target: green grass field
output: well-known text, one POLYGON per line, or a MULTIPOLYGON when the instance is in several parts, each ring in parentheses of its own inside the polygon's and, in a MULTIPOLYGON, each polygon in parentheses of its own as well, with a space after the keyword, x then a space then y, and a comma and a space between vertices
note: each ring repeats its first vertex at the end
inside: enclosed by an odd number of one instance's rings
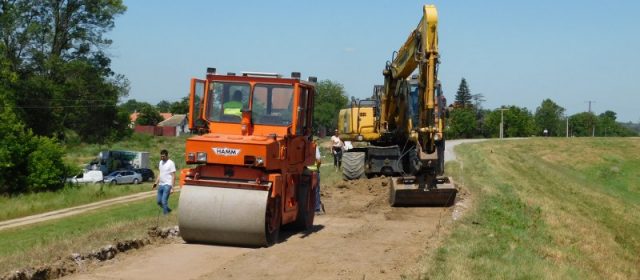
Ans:
POLYGON ((90 203, 139 192, 151 190, 152 183, 148 182, 143 184, 133 185, 121 185, 95 184, 72 186, 68 186, 61 190, 56 192, 47 192, 28 194, 11 197, 4 197, 0 196, 0 203, 3 207, 0 208, 0 221, 23 217, 31 215, 90 203))
MULTIPOLYGON (((148 182, 140 185, 119 185, 115 186, 103 185, 88 185, 68 186, 58 192, 49 192, 25 194, 12 197, 0 196, 0 217, 0 221, 71 207, 134 193, 150 190, 152 184, 148 182)), ((184 160, 185 142, 187 136, 175 137, 156 137, 138 134, 134 134, 131 138, 107 145, 87 144, 80 144, 64 147, 67 151, 66 160, 80 167, 88 163, 97 156, 100 151, 107 150, 122 150, 145 151, 150 152, 150 165, 155 174, 158 175, 157 166, 160 150, 167 149, 170 156, 176 164, 176 169, 185 168, 184 160)))
MULTIPOLYGON (((14 269, 45 264, 62 257, 66 257, 73 253, 87 253, 109 244, 113 244, 115 240, 122 240, 146 237, 147 229, 158 225, 162 227, 175 226, 177 222, 177 215, 174 210, 169 216, 160 216, 161 211, 155 202, 155 197, 138 201, 92 211, 87 213, 24 227, 0 231, 0 276, 14 269)), ((176 193, 170 197, 170 207, 176 208, 179 195, 176 193)))
POLYGON ((462 220, 454 225, 450 236, 422 265, 425 271, 423 278, 437 279, 640 279, 640 180, 640 138, 592 138, 554 139, 550 138, 510 141, 493 141, 461 146, 456 150, 459 161, 448 165, 448 172, 472 194, 471 207, 462 220))

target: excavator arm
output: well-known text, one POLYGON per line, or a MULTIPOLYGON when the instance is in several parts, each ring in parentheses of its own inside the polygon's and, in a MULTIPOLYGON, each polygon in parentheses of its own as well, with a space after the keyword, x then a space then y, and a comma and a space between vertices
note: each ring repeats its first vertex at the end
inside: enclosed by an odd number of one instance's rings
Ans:
POLYGON ((381 124, 383 133, 393 128, 398 136, 406 135, 409 140, 420 144, 423 150, 430 153, 435 150, 435 142, 443 138, 444 121, 441 117, 441 108, 437 108, 438 102, 443 102, 438 98, 437 85, 437 66, 439 62, 437 25, 438 19, 437 11, 435 5, 424 5, 423 10, 423 16, 415 30, 413 30, 406 41, 393 58, 391 62, 387 64, 383 72, 385 79, 384 92, 381 98, 381 124), (418 123, 413 123, 406 111, 409 106, 406 96, 406 81, 417 68, 417 71, 419 114, 418 123))

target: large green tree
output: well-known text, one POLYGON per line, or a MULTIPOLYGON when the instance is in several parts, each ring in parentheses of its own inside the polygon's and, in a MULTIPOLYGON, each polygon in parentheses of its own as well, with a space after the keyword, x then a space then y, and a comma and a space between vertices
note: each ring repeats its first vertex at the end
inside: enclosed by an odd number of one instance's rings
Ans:
POLYGON ((156 108, 150 105, 149 106, 145 106, 141 108, 140 113, 137 119, 136 118, 136 123, 140 125, 149 125, 153 126, 164 120, 156 108))
POLYGON ((465 78, 462 78, 458 89, 455 98, 455 103, 456 107, 461 107, 465 108, 469 107, 473 105, 472 103, 473 95, 472 95, 467 82, 465 78))
POLYGON ((542 135, 544 130, 547 129, 550 136, 557 136, 561 135, 565 133, 565 126, 563 121, 563 117, 565 110, 564 108, 558 105, 550 99, 544 99, 542 103, 536 110, 534 115, 536 127, 536 135, 542 135))
POLYGON ((594 132, 595 125, 597 120, 597 118, 593 113, 589 112, 578 113, 573 115, 569 118, 570 134, 573 136, 581 137, 588 136, 592 136, 594 132))
POLYGON ((341 109, 346 106, 348 102, 348 98, 344 89, 343 85, 337 82, 329 80, 322 80, 316 85, 315 106, 313 116, 314 128, 317 129, 322 127, 330 130, 337 127, 338 114, 341 109))
POLYGON ((178 101, 172 102, 170 108, 170 112, 173 114, 188 114, 189 110, 189 99, 190 101, 189 94, 178 101))
POLYGON ((599 136, 611 137, 614 136, 637 136, 637 133, 636 133, 627 127, 622 124, 617 122, 617 114, 612 111, 608 110, 598 116, 596 124, 596 135, 599 136))
POLYGON ((451 111, 448 121, 447 130, 447 138, 457 139, 462 138, 472 138, 475 136, 476 126, 476 122, 475 113, 473 109, 469 108, 458 108, 451 111))
POLYGON ((523 108, 512 105, 513 106, 503 107, 504 111, 499 108, 487 113, 485 121, 485 129, 489 137, 499 137, 501 118, 503 121, 504 137, 529 137, 535 133, 536 128, 533 116, 526 108, 523 108))
POLYGON ((139 112, 143 107, 147 106, 151 106, 152 105, 146 102, 140 102, 135 99, 130 99, 125 102, 119 105, 120 109, 128 113, 130 113, 139 112))
POLYGON ((162 100, 156 104, 156 108, 158 111, 163 113, 170 112, 170 110, 172 103, 169 102, 165 100, 162 100))
POLYGON ((0 1, 0 50, 4 58, 8 61, 10 70, 17 74, 18 79, 8 85, 9 92, 6 96, 14 101, 16 113, 26 126, 36 134, 64 138, 66 128, 75 131, 83 140, 92 142, 108 140, 121 133, 113 133, 113 130, 126 130, 126 122, 121 121, 116 106, 118 99, 126 95, 128 90, 128 82, 123 76, 113 73, 109 66, 111 62, 103 50, 112 42, 103 35, 114 27, 114 17, 125 12, 125 7, 120 0, 67 0, 39 1, 16 0, 12 1, 0 1))

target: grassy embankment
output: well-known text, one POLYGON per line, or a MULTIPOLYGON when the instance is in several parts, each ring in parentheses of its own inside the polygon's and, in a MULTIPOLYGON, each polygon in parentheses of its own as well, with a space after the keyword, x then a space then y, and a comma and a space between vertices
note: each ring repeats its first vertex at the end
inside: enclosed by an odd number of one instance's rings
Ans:
MULTIPOLYGON (((160 216, 161 210, 155 203, 155 197, 139 201, 128 203, 56 220, 36 224, 29 226, 0 231, 0 277, 12 270, 49 263, 59 258, 64 258, 73 253, 87 253, 109 244, 115 244, 114 240, 126 240, 146 237, 146 232, 148 228, 156 226, 165 227, 177 225, 177 214, 173 212, 167 216, 160 216)), ((173 194, 170 200, 171 207, 175 209, 179 195, 173 194)))
POLYGON ((493 141, 461 146, 456 150, 460 161, 449 164, 448 169, 454 177, 473 193, 472 206, 461 221, 455 224, 450 237, 423 263, 425 279, 452 279, 636 279, 640 278, 640 155, 640 138, 604 138, 554 139, 550 138, 512 141, 493 141))
MULTIPOLYGON (((147 182, 139 185, 119 185, 115 186, 105 185, 90 185, 68 186, 58 192, 50 192, 27 194, 12 197, 0 196, 0 217, 0 221, 76 206, 129 194, 150 190, 152 183, 147 182)), ((146 151, 150 152, 150 164, 156 176, 158 173, 156 164, 159 160, 159 151, 167 148, 178 169, 184 167, 184 159, 185 137, 155 137, 144 135, 135 134, 129 139, 108 145, 82 144, 66 147, 67 152, 66 160, 79 166, 85 165, 95 158, 101 150, 123 150, 146 151)))

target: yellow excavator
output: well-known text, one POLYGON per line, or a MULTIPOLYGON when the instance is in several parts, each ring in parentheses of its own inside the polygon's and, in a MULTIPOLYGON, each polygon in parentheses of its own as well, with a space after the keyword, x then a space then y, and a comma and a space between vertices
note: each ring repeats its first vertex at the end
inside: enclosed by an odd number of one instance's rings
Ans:
POLYGON ((340 111, 338 125, 342 141, 367 142, 367 146, 360 146, 345 152, 342 159, 343 178, 348 180, 383 175, 391 177, 390 202, 392 206, 449 206, 453 204, 457 193, 455 186, 449 178, 444 176, 444 156, 445 140, 444 136, 446 104, 437 76, 437 68, 439 61, 437 25, 438 21, 437 8, 432 5, 424 5, 423 16, 415 30, 413 30, 404 44, 386 64, 383 71, 384 85, 374 87, 373 98, 359 101, 352 101, 350 107, 340 111))

